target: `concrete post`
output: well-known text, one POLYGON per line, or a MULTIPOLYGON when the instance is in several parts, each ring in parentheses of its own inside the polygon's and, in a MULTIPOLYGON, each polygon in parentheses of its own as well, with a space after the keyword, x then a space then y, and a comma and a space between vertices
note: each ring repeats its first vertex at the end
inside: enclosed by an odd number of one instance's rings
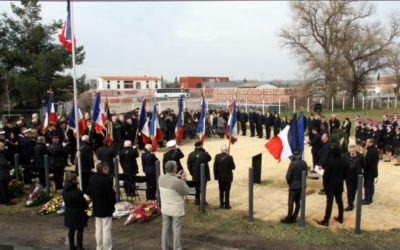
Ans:
POLYGON ((362 195, 363 179, 363 175, 360 174, 358 177, 357 194, 356 214, 355 229, 355 234, 361 234, 361 220, 362 202, 362 195))
POLYGON ((248 190, 249 194, 248 207, 248 222, 253 222, 254 207, 253 206, 253 186, 254 180, 253 169, 251 166, 249 169, 249 175, 248 190))
POLYGON ((301 209, 300 217, 300 221, 299 226, 301 227, 305 227, 305 213, 306 191, 306 179, 307 171, 305 170, 302 171, 301 189, 301 203, 300 211, 301 209))

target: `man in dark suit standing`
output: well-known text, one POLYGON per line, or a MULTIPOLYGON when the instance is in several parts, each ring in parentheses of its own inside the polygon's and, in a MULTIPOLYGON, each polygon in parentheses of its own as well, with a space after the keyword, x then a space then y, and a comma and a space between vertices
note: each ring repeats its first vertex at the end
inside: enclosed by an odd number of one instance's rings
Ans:
POLYGON ((256 119, 256 114, 252 108, 250 110, 249 117, 250 133, 251 133, 250 137, 254 137, 255 135, 256 119))
POLYGON ((232 156, 228 155, 228 146, 224 143, 221 148, 221 153, 216 155, 213 167, 215 180, 218 180, 219 188, 219 192, 220 204, 219 208, 231 209, 230 202, 230 198, 229 200, 230 194, 231 184, 233 180, 233 171, 235 168, 235 164, 232 156))
MULTIPOLYGON (((89 136, 87 135, 83 135, 82 138, 82 143, 80 147, 81 163, 81 168, 82 174, 81 172, 82 178, 82 192, 87 193, 88 193, 89 180, 93 170, 94 170, 94 166, 93 151, 92 147, 89 144, 89 136)), ((77 163, 76 166, 76 172, 79 173, 77 167, 77 163)))
POLYGON ((301 188, 302 171, 307 171, 307 163, 302 159, 301 154, 297 151, 294 152, 294 160, 290 164, 286 174, 286 180, 289 187, 288 211, 288 215, 285 218, 281 219, 281 223, 291 224, 296 222, 297 217, 300 210, 301 188), (294 205, 296 206, 294 210, 294 205))
POLYGON ((54 173, 54 177, 56 190, 62 189, 63 187, 63 181, 65 165, 65 157, 66 153, 64 148, 59 143, 59 137, 55 136, 54 135, 52 139, 52 143, 48 148, 49 160, 50 164, 50 168, 54 173))
POLYGON ((334 113, 331 117, 330 121, 329 119, 329 124, 330 134, 332 134, 335 129, 339 129, 340 127, 340 121, 337 119, 335 114, 334 113))
POLYGON ((119 153, 119 159, 125 176, 124 185, 124 189, 127 197, 128 196, 134 196, 135 194, 135 185, 134 176, 136 176, 138 172, 138 167, 137 160, 135 160, 139 157, 139 153, 136 147, 133 148, 132 145, 131 141, 127 139, 127 140, 124 141, 124 146, 119 153))
POLYGON ((313 127, 311 130, 310 139, 309 145, 311 146, 311 151, 313 163, 312 170, 312 171, 310 172, 315 173, 314 169, 317 164, 318 164, 318 160, 319 152, 322 146, 321 135, 322 134, 318 133, 318 129, 317 127, 313 127))
POLYGON ((117 155, 116 150, 115 152, 112 146, 112 141, 109 139, 104 139, 103 144, 103 146, 99 147, 96 151, 96 155, 98 160, 106 164, 109 169, 109 173, 110 175, 114 175, 115 167, 119 167, 118 166, 114 166, 114 162, 113 160, 117 155))
POLYGON ((239 119, 240 123, 243 137, 244 136, 246 136, 247 127, 246 125, 249 120, 248 114, 246 113, 244 109, 242 109, 240 115, 240 121, 239 119))
POLYGON ((378 169, 379 157, 379 153, 375 146, 375 143, 373 139, 368 139, 366 143, 367 153, 366 151, 364 170, 364 182, 365 198, 363 201, 363 205, 368 205, 372 203, 373 201, 373 196, 375 192, 374 181, 374 179, 378 177, 378 169))
POLYGON ((34 146, 33 153, 33 160, 35 171, 37 171, 39 175, 40 184, 44 187, 46 187, 45 172, 45 164, 44 157, 47 153, 47 149, 45 143, 46 143, 45 138, 44 136, 39 136, 37 140, 37 144, 34 146))
POLYGON ((166 174, 165 167, 166 162, 171 161, 175 161, 177 165, 177 173, 183 170, 183 168, 181 164, 180 159, 184 158, 184 155, 177 145, 176 140, 171 140, 167 142, 166 146, 168 147, 168 151, 163 155, 163 170, 164 174, 166 174))
MULTIPOLYGON (((327 163, 331 153, 331 145, 329 142, 329 137, 328 133, 323 133, 321 137, 322 146, 321 147, 318 153, 318 162, 316 167, 324 169, 327 163)), ((319 194, 325 194, 325 188, 321 190, 320 190, 319 194)))
POLYGON ((258 138, 262 138, 263 136, 263 131, 264 117, 261 111, 262 110, 258 110, 256 114, 256 129, 258 138))
POLYGON ((325 166, 324 170, 323 179, 323 183, 326 194, 326 206, 325 215, 323 220, 316 222, 319 224, 325 226, 329 226, 329 221, 332 211, 333 201, 334 197, 338 206, 338 216, 333 218, 340 223, 343 223, 343 211, 344 213, 342 196, 343 190, 343 185, 346 174, 346 166, 345 162, 341 157, 341 153, 339 147, 333 147, 331 154, 325 166))
POLYGON ((12 167, 7 160, 7 159, 4 153, 5 149, 5 147, 4 143, 0 142, 0 204, 12 204, 10 203, 8 187, 9 181, 9 172, 12 167))
POLYGON ((362 174, 362 170, 364 167, 364 156, 358 152, 357 151, 356 145, 350 145, 348 149, 348 151, 345 155, 344 158, 346 162, 346 187, 347 191, 348 205, 344 210, 346 211, 350 211, 354 209, 354 202, 357 189, 358 177, 359 174, 362 174))

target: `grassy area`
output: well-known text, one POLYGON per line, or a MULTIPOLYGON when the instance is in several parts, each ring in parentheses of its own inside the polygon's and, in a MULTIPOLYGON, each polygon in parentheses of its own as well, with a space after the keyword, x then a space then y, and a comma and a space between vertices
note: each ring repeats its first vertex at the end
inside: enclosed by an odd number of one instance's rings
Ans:
POLYGON ((267 240, 290 242, 311 248, 336 249, 397 249, 400 244, 400 229, 387 231, 382 231, 364 232, 360 235, 355 235, 354 231, 344 230, 339 230, 335 232, 325 228, 320 228, 308 225, 304 228, 294 225, 287 225, 258 220, 256 220, 252 223, 248 223, 245 213, 229 210, 221 210, 217 208, 207 207, 207 213, 204 217, 199 214, 198 208, 191 204, 187 206, 187 213, 185 219, 185 226, 195 228, 211 230, 216 230, 221 232, 244 233, 255 235, 267 240))

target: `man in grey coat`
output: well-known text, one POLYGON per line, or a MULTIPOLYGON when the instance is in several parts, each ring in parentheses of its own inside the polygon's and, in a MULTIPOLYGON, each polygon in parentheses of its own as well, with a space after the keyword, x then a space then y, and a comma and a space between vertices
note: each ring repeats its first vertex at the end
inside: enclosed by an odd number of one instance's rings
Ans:
POLYGON ((163 217, 162 240, 162 250, 170 249, 170 243, 168 237, 172 224, 173 236, 173 249, 178 250, 182 249, 181 240, 181 227, 185 213, 184 198, 183 196, 189 194, 189 189, 186 183, 186 177, 183 171, 177 173, 177 165, 175 161, 168 161, 165 165, 166 174, 159 177, 159 184, 161 204, 161 210, 163 217))

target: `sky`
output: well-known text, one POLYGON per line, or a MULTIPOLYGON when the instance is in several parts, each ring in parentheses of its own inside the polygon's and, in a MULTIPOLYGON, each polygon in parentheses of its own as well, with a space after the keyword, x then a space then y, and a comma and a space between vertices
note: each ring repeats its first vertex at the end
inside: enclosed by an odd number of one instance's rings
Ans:
MULTIPOLYGON (((78 75, 86 74, 88 79, 94 79, 103 75, 116 75, 139 76, 146 75, 161 76, 172 82, 176 76, 227 76, 232 79, 277 80, 301 79, 300 65, 290 50, 281 46, 281 41, 278 35, 281 28, 291 23, 289 1, 239 2, 230 2, 77 2, 73 4, 75 33, 78 45, 83 45, 86 53, 85 62, 77 67, 78 75)), ((60 19, 64 20, 66 16, 66 2, 40 2, 42 6, 42 16, 45 23, 60 19)), ((377 8, 377 18, 383 22, 387 22, 387 16, 395 9, 400 9, 400 2, 393 1, 383 2, 374 2, 377 8)), ((10 13, 10 2, 2 1, 0 5, 0 11, 10 13)))

